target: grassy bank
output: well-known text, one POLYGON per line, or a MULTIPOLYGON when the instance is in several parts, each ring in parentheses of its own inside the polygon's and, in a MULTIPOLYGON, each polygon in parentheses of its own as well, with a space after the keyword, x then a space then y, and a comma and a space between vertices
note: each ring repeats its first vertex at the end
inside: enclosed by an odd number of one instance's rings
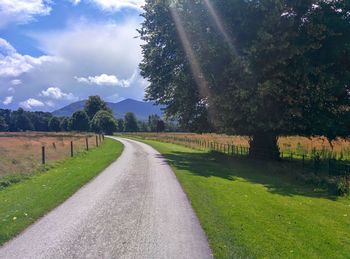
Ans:
POLYGON ((348 197, 337 198, 310 185, 304 185, 294 180, 286 170, 291 170, 279 166, 274 163, 255 162, 246 160, 233 160, 221 155, 193 150, 182 146, 148 140, 144 142, 152 146, 162 153, 172 166, 179 180, 192 203, 194 208, 207 235, 214 254, 216 258, 232 258, 236 257, 255 258, 348 258, 350 251, 350 201, 348 197))
POLYGON ((100 147, 87 152, 83 152, 72 158, 58 162, 50 169, 43 174, 38 174, 24 181, 4 189, 0 191, 0 244, 2 244, 14 236, 49 211, 64 201, 68 198, 81 187, 88 182, 118 157, 121 153, 123 148, 122 144, 114 140, 106 139, 100 147))

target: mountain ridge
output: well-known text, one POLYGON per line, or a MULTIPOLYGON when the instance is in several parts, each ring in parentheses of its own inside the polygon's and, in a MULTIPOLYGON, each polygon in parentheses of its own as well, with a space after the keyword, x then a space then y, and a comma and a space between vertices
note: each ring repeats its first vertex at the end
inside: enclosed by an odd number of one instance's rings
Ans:
MULTIPOLYGON (((111 109, 113 113, 116 118, 123 118, 127 112, 133 112, 137 118, 137 119, 142 120, 147 120, 150 115, 156 114, 162 117, 163 113, 162 111, 163 107, 155 105, 153 102, 144 102, 128 98, 122 101, 115 103, 110 102, 106 102, 107 106, 111 109)), ((70 104, 52 112, 53 115, 59 117, 70 117, 75 112, 83 109, 85 104, 86 100, 81 100, 83 101, 78 101, 70 104)))

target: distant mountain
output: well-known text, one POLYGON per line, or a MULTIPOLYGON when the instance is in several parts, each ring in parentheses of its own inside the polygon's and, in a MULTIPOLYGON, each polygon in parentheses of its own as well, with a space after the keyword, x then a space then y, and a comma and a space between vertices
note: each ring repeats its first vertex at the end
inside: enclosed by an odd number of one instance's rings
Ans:
MULTIPOLYGON (((133 112, 139 120, 147 120, 149 115, 157 114, 157 115, 161 116, 163 115, 161 106, 156 106, 151 102, 144 102, 131 99, 127 99, 117 103, 113 103, 107 102, 107 106, 113 111, 115 117, 120 118, 124 117, 127 112, 133 112)), ((85 104, 86 100, 82 100, 84 101, 79 101, 68 105, 56 111, 52 112, 53 115, 59 117, 70 117, 75 112, 83 109, 85 104)))

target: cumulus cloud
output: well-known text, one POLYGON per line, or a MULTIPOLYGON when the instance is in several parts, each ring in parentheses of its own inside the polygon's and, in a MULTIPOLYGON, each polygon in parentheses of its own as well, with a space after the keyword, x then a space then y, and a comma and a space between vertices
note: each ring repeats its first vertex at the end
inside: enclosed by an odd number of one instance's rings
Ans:
POLYGON ((30 110, 37 107, 42 107, 46 105, 42 102, 38 100, 33 98, 30 98, 25 101, 21 102, 20 105, 23 108, 28 109, 30 110))
POLYGON ((83 1, 95 4, 96 5, 103 10, 110 11, 117 11, 121 9, 122 8, 127 8, 125 7, 138 9, 146 2, 143 0, 70 0, 72 1, 74 5, 76 5, 83 1))
MULTIPOLYGON (((40 95, 46 97, 51 98, 57 100, 68 100, 72 101, 77 100, 77 96, 76 98, 72 93, 64 93, 60 88, 56 87, 50 87, 45 90, 42 91, 40 95)), ((53 105, 48 105, 51 106, 53 105)))
POLYGON ((6 97, 2 103, 5 105, 8 105, 12 103, 13 101, 13 96, 10 96, 6 97))
MULTIPOLYGON (((118 101, 123 98, 144 99, 144 87, 147 83, 139 74, 138 66, 142 58, 141 48, 142 40, 135 38, 137 34, 136 29, 140 27, 141 18, 135 16, 128 19, 117 22, 110 21, 100 22, 84 20, 70 20, 64 28, 50 31, 44 30, 28 33, 27 36, 32 38, 37 43, 36 47, 50 60, 39 62, 23 62, 30 65, 23 68, 16 63, 7 62, 5 67, 4 60, 6 55, 12 57, 15 55, 26 56, 16 51, 7 41, 1 40, 0 48, 0 68, 0 96, 14 96, 15 101, 6 107, 16 109, 20 103, 23 108, 29 107, 33 110, 53 111, 53 107, 60 108, 76 100, 86 99, 89 95, 99 95, 104 99, 110 101, 118 101), (30 97, 38 99, 41 104, 37 107, 32 100, 28 102, 30 97), (12 84, 14 80, 20 80, 22 84, 16 85, 12 84), (86 81, 80 83, 76 80, 79 78, 86 81), (89 81, 97 83, 93 84, 89 81)), ((44 60, 39 57, 30 57, 34 59, 44 60)))
POLYGON ((100 85, 112 86, 129 87, 130 85, 130 80, 122 80, 118 79, 115 75, 112 75, 102 74, 98 76, 80 77, 75 77, 76 81, 80 83, 84 83, 94 85, 100 85))
MULTIPOLYGON (((59 58, 51 56, 46 56, 34 57, 27 55, 22 55, 17 52, 9 42, 4 39, 0 38, 0 77, 16 77, 31 70, 36 66, 39 66, 45 63, 50 62, 59 62, 60 60, 59 58)), ((20 83, 20 80, 16 79, 18 80, 14 80, 15 83, 20 83)))
POLYGON ((17 23, 22 24, 27 23, 33 20, 37 16, 50 14, 51 10, 50 4, 53 1, 47 0, 0 0, 0 28, 4 27, 10 23, 17 23))

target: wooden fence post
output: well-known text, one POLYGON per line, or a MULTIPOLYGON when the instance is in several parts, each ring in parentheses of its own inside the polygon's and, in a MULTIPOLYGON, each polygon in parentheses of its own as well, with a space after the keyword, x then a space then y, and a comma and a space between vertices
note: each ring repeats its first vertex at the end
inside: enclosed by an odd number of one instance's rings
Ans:
POLYGON ((85 138, 86 144, 86 150, 89 151, 89 148, 88 137, 85 138))
POLYGON ((71 157, 75 156, 74 155, 73 145, 73 141, 72 140, 70 144, 72 145, 70 145, 71 149, 70 148, 71 152, 71 157))
POLYGON ((98 136, 96 134, 96 147, 98 147, 98 136))
POLYGON ((46 161, 45 146, 42 146, 42 163, 43 165, 47 162, 46 161))

